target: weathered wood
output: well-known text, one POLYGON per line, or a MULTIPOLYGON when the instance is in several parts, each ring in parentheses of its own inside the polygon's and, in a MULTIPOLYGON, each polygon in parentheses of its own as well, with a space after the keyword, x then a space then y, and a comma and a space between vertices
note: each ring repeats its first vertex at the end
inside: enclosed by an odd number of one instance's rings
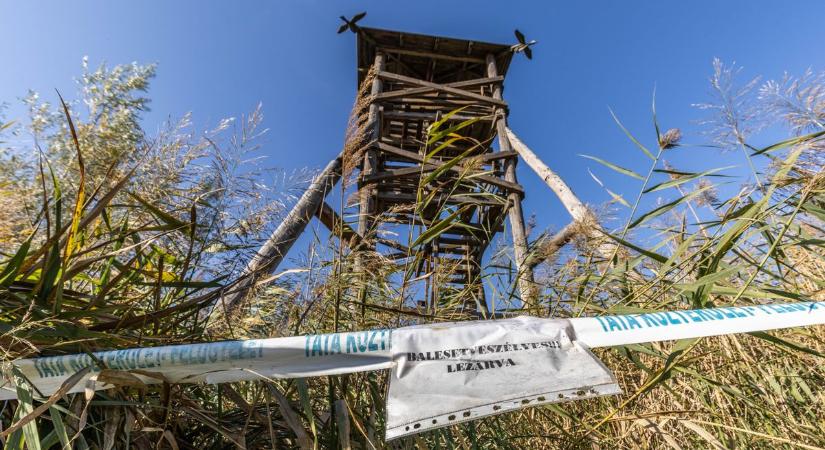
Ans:
MULTIPOLYGON (((580 200, 562 178, 551 169, 528 147, 518 138, 512 130, 506 128, 507 138, 511 142, 512 147, 556 195, 575 221, 579 223, 582 231, 588 238, 600 241, 596 249, 599 254, 606 259, 612 257, 616 246, 611 239, 606 236, 597 219, 590 209, 580 200)), ((544 248, 539 251, 546 254, 557 252, 551 247, 562 240, 548 242, 548 248, 544 248)))
POLYGON ((572 240, 579 233, 582 227, 578 222, 573 222, 567 225, 554 235, 537 243, 537 249, 534 254, 528 258, 527 265, 532 268, 556 254, 563 247, 572 240))
POLYGON ((454 238, 439 236, 437 239, 440 244, 468 245, 480 245, 483 241, 473 236, 462 238, 454 238))
MULTIPOLYGON (((442 110, 445 108, 456 109, 460 107, 465 107, 469 109, 481 109, 485 105, 480 105, 475 100, 467 99, 439 97, 421 97, 402 97, 382 100, 381 104, 404 105, 427 107, 433 108, 433 110, 442 110)), ((467 110, 465 112, 471 112, 467 110)))
POLYGON ((398 81, 429 88, 434 90, 477 101, 482 103, 489 104, 505 108, 507 107, 507 103, 500 99, 494 98, 455 88, 414 78, 388 72, 383 71, 375 73, 377 78, 398 81))
MULTIPOLYGON (((379 93, 375 98, 379 100, 408 96, 414 96, 435 91, 436 89, 429 87, 419 87, 415 88, 409 88, 379 93)), ((440 86, 451 88, 459 88, 474 87, 487 84, 499 83, 503 81, 503 77, 497 76, 478 79, 474 79, 444 84, 440 86)))
MULTIPOLYGON (((443 202, 447 204, 470 204, 478 206, 501 206, 501 202, 468 195, 452 195, 448 196, 437 196, 432 199, 432 204, 438 204, 443 202)), ((387 192, 382 191, 378 193, 378 198, 383 201, 387 201, 399 203, 411 203, 417 201, 419 197, 414 193, 387 192)))
MULTIPOLYGON (((447 264, 454 273, 447 282, 453 286, 461 285, 476 299, 469 303, 482 309, 486 306, 478 275, 483 249, 507 219, 510 201, 500 197, 513 192, 519 200, 524 189, 516 182, 510 182, 503 175, 503 161, 517 159, 517 153, 505 150, 497 154, 486 148, 473 150, 472 165, 462 161, 463 166, 449 167, 447 173, 430 187, 435 190, 449 186, 449 192, 430 193, 444 196, 433 200, 432 207, 421 210, 413 209, 420 175, 445 167, 445 163, 469 148, 458 143, 443 149, 437 157, 425 160, 427 126, 460 106, 463 110, 448 120, 452 122, 482 119, 461 131, 464 136, 486 143, 496 135, 495 110, 506 110, 508 104, 501 98, 491 96, 496 86, 501 87, 510 58, 509 46, 412 35, 371 29, 359 34, 359 79, 364 79, 378 52, 386 55, 386 68, 376 74, 385 90, 371 97, 372 103, 380 105, 380 132, 369 141, 376 151, 378 163, 372 173, 360 173, 358 189, 371 194, 376 206, 374 220, 405 225, 430 227, 445 202, 470 203, 458 220, 464 223, 476 223, 487 230, 450 229, 421 249, 427 256, 423 259, 419 257, 411 268, 416 281, 425 280, 430 305, 436 305, 439 287, 426 274, 441 274, 446 267, 435 263, 447 264), (486 54, 495 54, 499 73, 491 77, 486 72, 486 54), (469 176, 465 182, 456 183, 458 172, 469 176), (440 257, 463 256, 463 260, 440 257), (499 194, 489 198, 483 194, 499 194), (404 54, 386 50, 401 50, 404 54)), ((391 243, 404 238, 402 233, 384 246, 379 236, 363 237, 379 247, 383 254, 398 251, 391 243)), ((396 255, 403 260, 410 259, 407 250, 396 255)), ((360 196, 353 196, 353 200, 359 205, 360 196)))
POLYGON ((397 179, 401 178, 414 177, 434 171, 437 167, 429 165, 425 166, 419 166, 409 167, 398 169, 393 169, 374 173, 376 174, 363 178, 361 181, 362 184, 366 184, 375 183, 380 181, 397 179))
MULTIPOLYGON (((385 166, 386 171, 378 172, 362 179, 361 183, 367 184, 390 179, 402 177, 406 177, 431 172, 437 167, 423 166, 419 166, 392 168, 385 166)), ((478 157, 482 163, 487 163, 501 159, 514 158, 519 154, 511 150, 510 152, 501 152, 485 153, 478 157)))
POLYGON ((435 169, 428 170, 420 166, 416 166, 414 167, 410 167, 398 169, 394 169, 378 172, 377 171, 374 175, 366 176, 359 181, 364 185, 375 183, 380 181, 399 178, 416 176, 422 173, 426 173, 435 169))
MULTIPOLYGON (((528 256, 528 246, 523 213, 521 203, 521 196, 511 190, 508 195, 509 204, 508 215, 510 220, 515 260, 517 271, 519 290, 524 301, 531 302, 537 300, 538 294, 534 282, 532 269, 526 263, 528 256)), ((500 151, 512 151, 506 132, 506 118, 504 109, 498 109, 496 126, 499 142, 500 151)), ((511 183, 516 183, 515 159, 506 159, 504 163, 504 172, 505 180, 511 183)), ((488 54, 486 60, 488 77, 498 76, 495 55, 488 54)), ((495 86, 493 93, 493 98, 502 99, 502 86, 495 86)))
POLYGON ((563 179, 539 159, 537 155, 518 138, 511 129, 505 127, 506 135, 514 151, 516 151, 527 164, 545 183, 557 196, 574 220, 585 220, 592 214, 583 202, 582 203, 569 186, 565 183, 563 179))
MULTIPOLYGON (((405 121, 405 126, 407 125, 406 121, 416 121, 422 119, 429 121, 435 121, 439 116, 440 111, 427 112, 411 111, 396 111, 385 111, 383 114, 384 119, 393 119, 403 121, 405 121)), ((471 120, 473 119, 481 121, 492 121, 492 118, 485 116, 479 116, 456 114, 449 119, 457 121, 471 120)))
MULTIPOLYGON (((360 198, 358 222, 358 231, 364 239, 365 245, 370 248, 375 248, 371 243, 374 232, 372 224, 376 211, 376 190, 372 185, 360 186, 358 191, 360 198)), ((369 146, 364 155, 360 176, 370 176, 378 169, 378 156, 373 146, 369 146)), ((371 130, 371 139, 376 140, 380 138, 382 130, 382 122, 380 118, 380 105, 374 101, 370 104, 368 115, 369 121, 374 123, 371 130)), ((376 52, 373 67, 376 74, 384 70, 386 59, 385 54, 381 52, 376 52)), ((371 93, 373 97, 381 93, 383 88, 383 81, 377 76, 372 80, 371 93)), ((355 270, 362 273, 362 279, 365 274, 362 270, 364 266, 363 257, 358 254, 355 263, 355 270)), ((366 304, 366 291, 365 284, 361 283, 358 294, 358 299, 362 304, 366 304)), ((339 309, 336 303, 335 316, 335 322, 337 330, 339 309)), ((363 318, 366 310, 362 305, 361 312, 363 318)))
POLYGON ((376 240, 377 243, 399 250, 405 254, 410 255, 411 253, 408 247, 395 241, 388 239, 379 237, 376 240))
POLYGON ((350 415, 347 404, 345 399, 337 399, 334 404, 334 408, 336 428, 336 432, 338 436, 338 448, 345 450, 351 450, 352 448, 350 441, 350 421, 349 419, 350 415))
MULTIPOLYGON (((360 202, 358 224, 358 231, 362 237, 368 238, 371 217, 375 214, 375 209, 374 188, 367 186, 359 190, 360 202)), ((365 154, 361 170, 361 176, 370 176, 377 168, 377 155, 373 147, 369 147, 365 154)), ((378 139, 381 133, 379 115, 379 105, 373 102, 369 107, 368 120, 373 123, 371 139, 378 139)), ((377 73, 384 69, 385 59, 384 54, 379 52, 375 55, 374 68, 377 73)), ((377 77, 372 81, 371 92, 372 95, 376 95, 382 92, 382 81, 377 77)))
MULTIPOLYGON (((382 142, 377 142, 376 146, 380 151, 388 153, 414 161, 423 164, 428 169, 433 170, 445 164, 434 160, 425 163, 423 156, 417 153, 404 150, 382 142)), ((523 187, 517 183, 508 180, 486 175, 472 175, 472 179, 481 182, 497 186, 502 188, 512 193, 523 194, 523 187)), ((454 166, 449 169, 452 172, 462 173, 465 169, 462 167, 454 166)))
POLYGON ((361 236, 347 224, 343 220, 327 202, 323 201, 315 215, 324 226, 335 236, 339 236, 350 249, 355 249, 361 244, 363 240, 361 236))
MULTIPOLYGON (((499 160, 518 157, 518 153, 514 151, 503 152, 499 151, 497 152, 486 152, 479 155, 473 155, 473 159, 478 159, 481 164, 486 165, 499 160)), ((388 164, 389 162, 404 163, 415 163, 407 157, 398 155, 402 160, 392 160, 388 157, 383 166, 386 171, 405 169, 411 169, 414 167, 420 171, 427 172, 433 170, 433 168, 427 168, 420 165, 412 166, 400 166, 388 164)), ((378 175, 378 172, 376 174, 367 178, 372 179, 378 175)), ((399 175, 405 174, 406 176, 407 172, 399 172, 399 175)))
POLYGON ((382 46, 383 47, 378 47, 378 51, 400 54, 401 55, 415 56, 428 58, 471 63, 484 63, 484 59, 467 56, 459 56, 440 53, 403 48, 382 46))
POLYGON ((213 315, 219 315, 225 312, 227 316, 231 316, 254 285, 258 278, 275 271, 291 247, 301 234, 324 200, 326 195, 339 180, 341 176, 343 154, 338 156, 327 165, 321 173, 317 175, 311 184, 281 223, 249 262, 232 293, 219 300, 222 304, 217 305, 213 310, 213 315))

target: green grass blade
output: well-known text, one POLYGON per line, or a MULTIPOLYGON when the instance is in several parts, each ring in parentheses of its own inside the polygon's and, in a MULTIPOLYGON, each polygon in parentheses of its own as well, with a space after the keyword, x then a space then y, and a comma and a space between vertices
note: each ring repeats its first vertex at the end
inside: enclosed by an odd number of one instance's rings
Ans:
POLYGON ((595 161, 617 172, 640 180, 644 180, 645 178, 639 174, 629 169, 624 168, 599 158, 593 156, 581 154, 579 156, 595 161))
POLYGON ((7 288, 15 279, 27 255, 33 238, 31 237, 22 243, 13 257, 8 261, 0 274, 0 287, 7 288))
MULTIPOLYGON (((20 412, 22 417, 18 423, 22 423, 22 430, 27 449, 32 450, 41 450, 40 437, 36 421, 29 419, 34 414, 33 397, 33 393, 32 388, 22 373, 17 368, 13 366, 12 371, 15 382, 20 412)), ((13 430, 11 427, 6 431, 13 430)))
POLYGON ((54 429, 54 431, 61 445, 62 450, 71 450, 70 440, 65 425, 63 421, 61 412, 55 406, 49 406, 49 413, 54 429))
POLYGON ((649 158, 654 161, 656 161, 656 157, 643 145, 627 130, 615 114, 612 109, 609 108, 609 111, 614 120, 630 140, 649 158))
POLYGON ((779 142, 751 153, 750 156, 755 156, 772 152, 797 145, 806 142, 814 140, 825 135, 825 130, 821 130, 807 135, 796 137, 779 142))
POLYGON ((679 198, 678 199, 663 205, 641 216, 631 223, 628 228, 631 229, 640 225, 671 210, 672 209, 681 204, 691 200, 712 187, 710 185, 692 192, 679 198))
POLYGON ((712 169, 699 173, 687 174, 678 178, 655 185, 643 191, 644 193, 648 193, 666 189, 671 187, 675 187, 694 180, 700 178, 725 170, 736 167, 737 166, 727 166, 724 167, 712 169))

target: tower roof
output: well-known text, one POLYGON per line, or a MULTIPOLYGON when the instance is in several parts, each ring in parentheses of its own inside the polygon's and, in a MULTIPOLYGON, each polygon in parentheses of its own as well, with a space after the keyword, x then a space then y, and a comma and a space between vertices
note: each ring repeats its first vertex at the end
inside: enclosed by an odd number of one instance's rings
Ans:
POLYGON ((358 76, 359 86, 374 61, 375 54, 380 50, 387 55, 387 71, 437 83, 446 83, 486 77, 486 56, 491 53, 495 56, 499 75, 505 76, 512 57, 511 45, 490 43, 478 41, 362 27, 358 37, 358 76))

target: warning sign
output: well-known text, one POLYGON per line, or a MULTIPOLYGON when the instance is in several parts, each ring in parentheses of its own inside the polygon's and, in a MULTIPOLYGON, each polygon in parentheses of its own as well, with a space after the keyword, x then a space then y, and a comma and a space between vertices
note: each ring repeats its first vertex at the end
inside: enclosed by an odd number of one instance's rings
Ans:
POLYGON ((570 338, 569 321, 519 317, 506 320, 441 324, 411 327, 395 330, 392 336, 393 359, 395 366, 391 373, 387 410, 387 440, 511 410, 541 404, 621 393, 612 375, 589 350, 570 338))

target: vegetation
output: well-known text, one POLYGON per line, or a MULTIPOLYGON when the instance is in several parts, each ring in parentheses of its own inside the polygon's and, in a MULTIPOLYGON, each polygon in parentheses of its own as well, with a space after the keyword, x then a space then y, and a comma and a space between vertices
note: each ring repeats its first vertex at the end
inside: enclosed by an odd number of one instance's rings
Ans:
MULTIPOLYGON (((13 358, 139 345, 144 346, 244 336, 261 337, 348 330, 470 318, 468 300, 483 302, 474 292, 452 292, 445 287, 436 302, 418 306, 409 273, 392 273, 381 255, 344 242, 344 226, 338 226, 338 236, 317 237, 293 269, 260 282, 232 321, 210 311, 238 281, 237 261, 247 261, 291 200, 288 186, 261 187, 270 171, 244 163, 262 132, 260 109, 239 121, 223 121, 213 130, 196 134, 186 118, 149 137, 140 127, 140 114, 149 106, 144 94, 155 67, 132 65, 86 71, 80 81, 82 102, 52 107, 30 94, 32 149, 5 149, 0 156, 0 343, 6 376, 16 376, 8 363, 13 358)), ((682 149, 679 130, 661 132, 653 109, 654 136, 636 137, 619 123, 650 168, 641 175, 604 160, 606 167, 639 180, 639 191, 632 203, 613 193, 626 222, 606 234, 612 245, 579 237, 572 247, 546 249, 537 238, 532 257, 543 260, 537 301, 517 299, 509 246, 499 241, 482 275, 488 301, 499 313, 513 310, 538 316, 567 317, 825 298, 825 179, 822 171, 825 146, 825 79, 813 75, 737 85, 735 70, 716 62, 711 80, 715 98, 701 107, 710 113, 706 126, 718 151, 738 151, 751 175, 737 190, 719 167, 692 174, 667 165, 668 154, 682 149), (765 125, 785 128, 790 138, 769 146, 751 145, 756 132, 765 125), (664 198, 658 207, 642 212, 651 195, 664 198)), ((626 395, 533 408, 441 429, 399 441, 398 448, 662 448, 825 448, 825 384, 823 327, 602 349, 597 352, 618 377, 626 395)), ((122 387, 91 396, 69 395, 42 408, 23 382, 19 401, 5 401, 0 414, 5 448, 281 448, 382 448, 386 373, 368 373, 337 377, 235 383, 221 386, 164 384, 151 388, 121 381, 122 387), (16 429, 8 429, 37 408, 41 415, 16 429)), ((417 208, 436 207, 444 219, 409 237, 408 258, 414 264, 424 244, 446 228, 464 226, 460 205, 430 205, 429 183, 439 183, 440 174, 422 178, 417 208)), ((346 147, 358 151, 365 102, 359 97, 346 147)), ((447 129, 442 121, 429 127, 432 144, 449 134, 461 140, 460 127, 447 129)), ((475 182, 461 173, 440 188, 475 182)), ((428 282, 443 283, 435 273, 428 282)), ((7 133, 19 128, 5 123, 7 133)))

